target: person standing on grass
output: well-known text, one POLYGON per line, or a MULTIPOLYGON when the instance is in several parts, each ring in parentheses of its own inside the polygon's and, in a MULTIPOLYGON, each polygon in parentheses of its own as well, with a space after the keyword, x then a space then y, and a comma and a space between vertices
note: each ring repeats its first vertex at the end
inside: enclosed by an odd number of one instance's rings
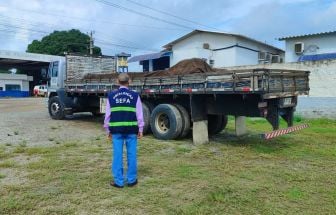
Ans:
POLYGON ((110 185, 117 188, 124 188, 123 161, 123 146, 125 142, 127 153, 127 184, 130 188, 138 183, 137 174, 137 139, 142 138, 144 125, 142 105, 139 94, 128 89, 130 78, 127 73, 120 73, 117 80, 120 87, 117 91, 113 91, 109 93, 106 105, 106 111, 104 123, 104 127, 108 134, 109 139, 112 139, 113 151, 112 174, 115 181, 111 181, 110 185))

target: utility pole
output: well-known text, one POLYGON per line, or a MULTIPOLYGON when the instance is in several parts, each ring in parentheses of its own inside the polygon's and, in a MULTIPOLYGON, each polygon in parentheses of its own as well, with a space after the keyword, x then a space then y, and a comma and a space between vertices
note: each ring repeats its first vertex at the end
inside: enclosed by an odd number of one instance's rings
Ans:
POLYGON ((89 35, 90 39, 89 44, 89 54, 92 55, 93 55, 94 41, 93 35, 94 33, 92 30, 89 35))

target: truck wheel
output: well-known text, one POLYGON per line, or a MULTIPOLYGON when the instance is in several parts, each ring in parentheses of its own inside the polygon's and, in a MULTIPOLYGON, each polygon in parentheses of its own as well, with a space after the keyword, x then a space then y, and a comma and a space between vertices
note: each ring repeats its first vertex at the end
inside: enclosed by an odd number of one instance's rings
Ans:
POLYGON ((226 127, 227 123, 227 116, 223 115, 208 115, 208 131, 209 135, 215 135, 219 133, 226 127))
POLYGON ((175 106, 168 104, 161 104, 154 108, 154 109, 151 115, 150 125, 154 136, 159 139, 168 140, 177 138, 181 133, 182 131, 182 124, 183 124, 181 115, 179 111, 175 106))
POLYGON ((180 135, 180 138, 184 138, 185 137, 189 134, 190 130, 190 126, 191 124, 189 112, 186 109, 186 108, 179 104, 173 104, 179 111, 181 115, 182 119, 182 131, 180 135))
POLYGON ((142 102, 145 104, 146 104, 150 112, 151 114, 152 112, 155 107, 155 105, 150 102, 146 101, 142 102))
MULTIPOLYGON (((155 107, 152 103, 147 101, 143 101, 142 103, 146 105, 148 109, 149 112, 148 117, 148 125, 147 132, 145 133, 144 134, 148 133, 147 134, 152 132, 151 129, 150 122, 151 116, 151 112, 152 114, 153 110, 155 107)), ((145 117, 145 113, 143 113, 144 115, 144 119, 145 117)), ((146 127, 146 122, 145 125, 146 127)))
POLYGON ((226 115, 222 115, 222 119, 223 117, 222 121, 222 125, 221 125, 219 133, 225 129, 227 125, 228 121, 228 117, 226 115))
POLYGON ((150 110, 147 104, 146 103, 142 103, 143 113, 144 123, 143 134, 147 134, 149 132, 150 128, 150 110))
POLYGON ((58 96, 53 96, 55 97, 50 98, 48 103, 48 107, 49 115, 50 115, 52 119, 61 120, 65 118, 64 107, 64 106, 60 100, 58 96))

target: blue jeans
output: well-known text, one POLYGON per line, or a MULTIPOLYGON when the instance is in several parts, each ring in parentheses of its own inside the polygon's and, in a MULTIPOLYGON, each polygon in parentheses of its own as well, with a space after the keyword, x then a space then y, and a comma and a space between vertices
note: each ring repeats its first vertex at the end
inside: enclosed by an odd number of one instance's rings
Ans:
POLYGON ((127 154, 127 179, 128 183, 132 183, 136 181, 137 179, 137 135, 135 134, 112 134, 113 151, 112 174, 114 177, 114 183, 120 186, 124 186, 123 163, 123 147, 124 143, 126 144, 127 154))

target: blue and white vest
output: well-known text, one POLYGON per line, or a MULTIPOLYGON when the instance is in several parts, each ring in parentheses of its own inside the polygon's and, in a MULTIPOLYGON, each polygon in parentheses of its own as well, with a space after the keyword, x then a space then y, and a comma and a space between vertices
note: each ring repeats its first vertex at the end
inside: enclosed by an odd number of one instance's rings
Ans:
POLYGON ((120 88, 119 90, 109 93, 108 97, 111 109, 111 115, 109 125, 109 127, 111 134, 138 134, 138 126, 136 114, 136 105, 138 98, 139 94, 135 92, 131 91, 126 88, 120 88))

